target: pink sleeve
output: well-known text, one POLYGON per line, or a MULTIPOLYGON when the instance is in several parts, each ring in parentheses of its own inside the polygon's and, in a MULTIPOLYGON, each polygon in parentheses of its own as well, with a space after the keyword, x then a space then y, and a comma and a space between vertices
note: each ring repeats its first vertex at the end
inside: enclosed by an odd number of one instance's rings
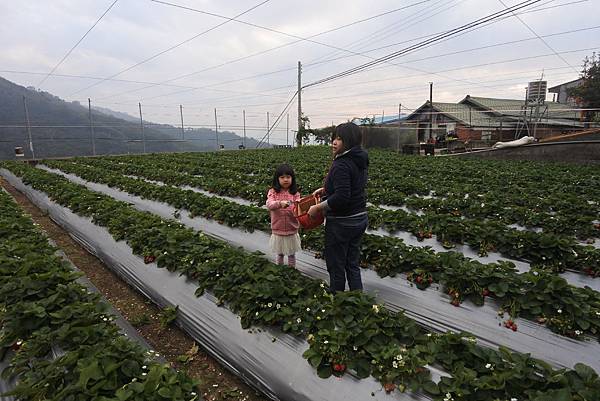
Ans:
POLYGON ((275 200, 275 191, 272 189, 270 189, 267 195, 267 198, 266 205, 269 210, 272 210, 280 208, 280 204, 279 201, 275 200))

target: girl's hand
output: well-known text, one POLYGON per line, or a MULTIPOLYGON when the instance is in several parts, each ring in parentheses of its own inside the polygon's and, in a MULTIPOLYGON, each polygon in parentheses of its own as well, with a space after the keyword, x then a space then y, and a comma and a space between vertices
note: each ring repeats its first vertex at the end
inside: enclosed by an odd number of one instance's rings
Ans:
POLYGON ((290 206, 291 202, 289 201, 282 201, 284 200, 280 201, 280 207, 283 208, 288 208, 286 207, 290 206))

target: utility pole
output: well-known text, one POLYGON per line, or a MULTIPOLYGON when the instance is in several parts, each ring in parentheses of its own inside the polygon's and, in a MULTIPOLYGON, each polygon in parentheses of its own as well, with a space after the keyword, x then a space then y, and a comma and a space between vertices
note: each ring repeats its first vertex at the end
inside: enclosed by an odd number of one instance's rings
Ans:
POLYGON ((28 112, 27 104, 25 96, 23 96, 23 100, 25 113, 26 118, 28 135, 29 141, 29 145, 32 156, 33 157, 30 158, 35 159, 35 155, 32 138, 30 122, 28 112))
POLYGON ((267 144, 270 144, 270 127, 269 116, 269 112, 266 113, 267 119, 267 144))
POLYGON ((216 144, 216 147, 218 151, 220 148, 218 133, 218 126, 217 113, 217 109, 215 108, 214 107, 215 125, 216 144))
POLYGON ((400 145, 401 127, 401 104, 400 102, 398 109, 398 126, 397 145, 397 150, 399 153, 400 149, 400 145))
POLYGON ((89 117, 91 133, 92 153, 93 157, 94 156, 96 155, 95 142, 95 138, 93 122, 92 117, 91 104, 91 100, 89 97, 88 99, 89 117))
POLYGON ((289 146, 289 113, 287 114, 286 129, 286 146, 289 146))
POLYGON ((246 147, 246 121, 245 110, 243 110, 243 145, 245 149, 246 147))
POLYGON ((143 152, 145 155, 146 151, 146 146, 144 128, 143 122, 142 109, 141 102, 137 104, 139 104, 140 123, 142 138, 143 148, 143 152))
POLYGON ((429 98, 430 108, 430 122, 429 137, 430 139, 433 135, 433 107, 432 102, 433 86, 433 82, 429 82, 430 88, 429 98))
POLYGON ((181 122, 182 140, 185 140, 184 123, 182 107, 181 103, 180 105, 180 110, 181 122))
POLYGON ((301 74, 302 68, 301 63, 302 62, 298 61, 298 88, 297 92, 298 100, 298 128, 296 141, 299 148, 302 144, 302 141, 300 135, 302 131, 302 113, 301 90, 301 74))

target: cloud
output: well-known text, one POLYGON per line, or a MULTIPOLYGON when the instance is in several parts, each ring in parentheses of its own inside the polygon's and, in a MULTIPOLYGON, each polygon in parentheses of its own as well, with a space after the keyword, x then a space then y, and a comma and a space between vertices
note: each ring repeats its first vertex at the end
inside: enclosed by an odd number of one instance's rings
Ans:
MULTIPOLYGON (((274 115, 279 114, 295 90, 297 73, 294 67, 299 59, 305 66, 301 80, 306 84, 368 62, 369 58, 307 42, 302 42, 252 57, 248 56, 294 41, 294 39, 232 21, 201 35, 225 20, 143 0, 119 1, 60 67, 59 73, 108 77, 199 34, 200 36, 118 76, 122 79, 160 83, 184 75, 172 84, 199 88, 221 82, 236 81, 210 88, 172 94, 177 88, 158 85, 140 91, 130 92, 148 85, 107 81, 70 98, 70 94, 91 84, 92 80, 51 77, 42 88, 68 99, 106 98, 105 106, 134 113, 140 99, 151 108, 165 108, 170 113, 183 103, 191 124, 211 124, 213 107, 218 107, 224 119, 238 120, 244 107, 259 121, 268 111, 274 115), (239 79, 284 69, 290 70, 244 80, 239 79)), ((468 94, 521 98, 526 82, 540 75, 543 69, 550 85, 576 78, 577 74, 538 39, 472 51, 464 50, 536 36, 522 23, 512 17, 393 60, 399 66, 384 66, 304 90, 304 109, 315 127, 350 116, 396 112, 398 102, 409 108, 415 108, 428 98, 428 81, 434 81, 436 99, 455 102, 468 94), (547 57, 527 58, 547 53, 547 57)), ((110 5, 113 0, 57 0, 0 4, 0 69, 48 72, 110 5)), ((314 40, 373 57, 379 57, 405 48, 436 32, 442 32, 501 9, 499 0, 433 0, 320 36, 314 40)), ((272 0, 244 15, 239 19, 304 37, 414 3, 419 0, 397 2, 392 0, 316 1, 272 0)), ((521 14, 522 18, 539 36, 600 25, 600 17, 593 0, 572 4, 568 0, 540 2, 545 10, 521 14)), ((598 29, 547 37, 546 42, 558 52, 600 47, 598 29)), ((170 0, 178 4, 232 17, 255 5, 260 1, 170 0)), ((578 70, 582 59, 593 51, 585 50, 561 55, 578 70)), ((23 74, 10 76, 20 85, 35 85, 42 78, 23 74)), ((296 121, 295 102, 290 109, 290 121, 296 121)), ((166 112, 154 115, 170 119, 166 112)))

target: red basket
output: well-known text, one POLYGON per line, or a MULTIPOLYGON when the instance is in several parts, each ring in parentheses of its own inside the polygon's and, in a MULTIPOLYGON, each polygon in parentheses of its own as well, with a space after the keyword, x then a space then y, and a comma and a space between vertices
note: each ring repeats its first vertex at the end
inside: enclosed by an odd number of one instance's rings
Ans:
POLYGON ((312 229, 317 227, 324 223, 324 215, 320 213, 314 218, 310 217, 307 212, 310 207, 321 202, 319 196, 314 195, 310 195, 300 199, 294 206, 293 213, 299 222, 302 227, 306 230, 312 229))

